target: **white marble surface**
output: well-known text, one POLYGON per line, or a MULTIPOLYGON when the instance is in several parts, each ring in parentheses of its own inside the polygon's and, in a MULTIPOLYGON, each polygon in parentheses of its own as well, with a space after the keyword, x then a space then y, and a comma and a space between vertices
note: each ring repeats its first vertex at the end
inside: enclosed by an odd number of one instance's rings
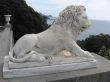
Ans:
POLYGON ((56 73, 69 71, 76 70, 91 68, 96 67, 97 61, 95 60, 80 62, 66 64, 56 65, 47 66, 35 67, 26 68, 14 69, 9 69, 9 63, 8 65, 9 62, 8 57, 5 57, 4 62, 3 72, 3 76, 4 78, 8 78, 23 77, 37 75, 42 75, 56 73))
POLYGON ((27 34, 21 37, 16 43, 11 51, 11 53, 15 53, 13 54, 9 54, 9 59, 15 63, 21 63, 31 61, 41 62, 45 62, 46 60, 46 56, 51 57, 49 58, 53 59, 53 57, 57 55, 57 57, 59 53, 63 52, 63 54, 65 57, 70 56, 75 56, 82 57, 93 58, 93 56, 88 52, 83 50, 77 45, 76 41, 81 32, 85 30, 90 26, 90 22, 87 15, 85 10, 86 10, 84 6, 77 5, 73 6, 69 6, 67 7, 59 13, 59 15, 56 19, 54 23, 53 23, 51 27, 44 31, 40 33, 36 34, 27 34))

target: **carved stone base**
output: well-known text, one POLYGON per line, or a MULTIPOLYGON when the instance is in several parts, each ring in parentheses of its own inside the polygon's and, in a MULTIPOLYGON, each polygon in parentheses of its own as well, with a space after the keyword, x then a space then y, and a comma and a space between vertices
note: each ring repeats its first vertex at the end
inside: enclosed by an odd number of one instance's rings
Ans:
POLYGON ((82 60, 80 57, 77 61, 77 58, 75 58, 75 61, 71 63, 63 63, 65 64, 59 63, 59 65, 57 61, 57 63, 46 63, 46 61, 43 65, 43 62, 41 65, 35 62, 29 62, 20 64, 22 63, 14 63, 10 62, 8 56, 5 56, 4 62, 3 73, 3 77, 6 78, 22 77, 28 76, 39 75, 48 74, 62 72, 70 71, 74 70, 78 70, 87 68, 91 68, 96 67, 97 61, 94 59, 92 59, 85 61, 86 60, 82 58, 82 60), (80 59, 80 61, 78 60, 80 59))

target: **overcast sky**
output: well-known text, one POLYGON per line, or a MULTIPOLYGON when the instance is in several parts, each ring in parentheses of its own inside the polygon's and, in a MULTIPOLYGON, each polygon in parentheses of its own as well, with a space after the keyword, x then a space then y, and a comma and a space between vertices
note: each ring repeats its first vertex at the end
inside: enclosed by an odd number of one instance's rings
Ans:
POLYGON ((46 15, 51 15, 57 17, 60 11, 66 7, 66 6, 71 5, 84 5, 86 7, 87 11, 87 13, 90 19, 105 20, 109 20, 110 22, 110 0, 26 0, 27 4, 33 8, 33 9, 46 15))

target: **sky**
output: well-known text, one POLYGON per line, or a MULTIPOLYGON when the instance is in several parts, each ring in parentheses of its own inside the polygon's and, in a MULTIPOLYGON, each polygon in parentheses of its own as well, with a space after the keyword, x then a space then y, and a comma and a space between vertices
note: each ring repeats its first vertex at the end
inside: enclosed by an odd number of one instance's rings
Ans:
POLYGON ((110 21, 110 0, 26 0, 27 4, 30 6, 36 11, 46 15, 51 15, 55 17, 57 17, 60 11, 64 9, 66 7, 70 5, 82 5, 86 7, 88 17, 91 19, 102 20, 106 20, 110 21))

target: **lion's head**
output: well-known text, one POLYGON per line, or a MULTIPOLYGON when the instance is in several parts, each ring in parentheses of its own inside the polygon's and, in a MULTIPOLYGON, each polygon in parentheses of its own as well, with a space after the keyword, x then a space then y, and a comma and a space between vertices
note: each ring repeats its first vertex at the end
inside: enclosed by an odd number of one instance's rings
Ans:
POLYGON ((53 24, 55 24, 59 25, 63 28, 68 28, 75 34, 76 32, 79 33, 75 35, 80 35, 78 34, 82 31, 83 31, 90 26, 90 22, 87 15, 86 14, 86 8, 83 6, 69 6, 66 8, 61 12, 60 13, 58 17, 53 24))

